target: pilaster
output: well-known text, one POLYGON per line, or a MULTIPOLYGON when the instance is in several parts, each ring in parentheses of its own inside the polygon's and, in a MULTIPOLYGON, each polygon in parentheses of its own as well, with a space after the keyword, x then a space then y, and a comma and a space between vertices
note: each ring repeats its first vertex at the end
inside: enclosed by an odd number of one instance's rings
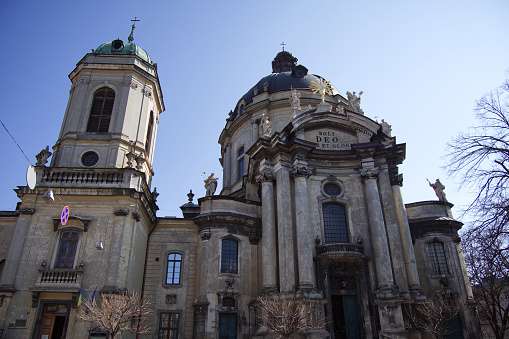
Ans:
POLYGON ((277 166, 276 178, 277 204, 278 238, 279 262, 279 268, 280 288, 281 292, 295 291, 295 275, 294 240, 292 224, 292 210, 290 184, 289 170, 280 163, 277 166))
POLYGON ((307 182, 307 178, 311 175, 311 171, 307 168, 307 164, 301 156, 296 156, 293 163, 293 168, 291 174, 294 179, 295 185, 296 232, 299 280, 299 289, 310 289, 316 287, 313 261, 313 240, 311 234, 309 215, 309 208, 307 182))
POLYGON ((275 179, 273 170, 271 166, 262 166, 257 180, 262 185, 262 254, 264 266, 262 264, 262 287, 264 291, 269 292, 277 289, 277 258, 275 254, 276 245, 275 205, 274 207, 274 181, 275 179))
POLYGON ((399 230, 401 241, 401 246, 403 253, 403 258, 405 265, 409 287, 412 298, 420 300, 425 298, 421 289, 415 256, 413 248, 411 235, 406 211, 401 192, 401 188, 403 179, 402 174, 394 175, 390 177, 391 186, 393 194, 395 208, 397 216, 399 230))

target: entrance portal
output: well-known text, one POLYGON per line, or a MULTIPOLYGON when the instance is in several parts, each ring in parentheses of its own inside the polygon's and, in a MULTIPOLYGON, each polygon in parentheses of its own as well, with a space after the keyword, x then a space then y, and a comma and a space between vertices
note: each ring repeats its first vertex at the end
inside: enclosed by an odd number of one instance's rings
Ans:
POLYGON ((331 295, 332 303, 332 311, 334 327, 334 335, 335 339, 360 339, 357 304, 357 295, 331 295))
POLYGON ((219 339, 237 339, 237 313, 219 313, 219 339))
POLYGON ((35 338, 42 339, 60 339, 64 337, 67 313, 68 309, 68 304, 45 304, 43 310, 41 324, 38 336, 35 338))

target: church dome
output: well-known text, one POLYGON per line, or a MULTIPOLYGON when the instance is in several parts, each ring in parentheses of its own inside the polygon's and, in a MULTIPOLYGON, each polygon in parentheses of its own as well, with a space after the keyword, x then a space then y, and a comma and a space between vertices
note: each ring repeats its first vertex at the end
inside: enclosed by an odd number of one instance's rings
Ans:
POLYGON ((101 44, 94 52, 95 54, 108 55, 137 55, 142 59, 150 64, 152 64, 149 54, 143 49, 132 42, 124 43, 121 39, 117 39, 112 41, 101 44))
MULTIPOLYGON (((294 89, 309 89, 313 80, 316 84, 320 79, 325 80, 324 78, 318 75, 308 74, 308 69, 302 65, 297 65, 298 59, 293 56, 289 51, 283 51, 278 53, 272 62, 272 74, 265 76, 242 97, 245 101, 246 105, 252 102, 253 97, 264 92, 272 93, 294 89)), ((333 95, 340 94, 333 85, 333 95)), ((237 116, 237 109, 235 109, 233 117, 237 116)))

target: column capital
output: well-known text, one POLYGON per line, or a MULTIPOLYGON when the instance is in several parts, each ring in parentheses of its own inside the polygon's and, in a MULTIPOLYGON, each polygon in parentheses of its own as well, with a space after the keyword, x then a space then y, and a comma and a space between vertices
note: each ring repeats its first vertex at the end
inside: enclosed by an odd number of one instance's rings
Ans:
POLYGON ((295 165, 290 173, 293 178, 300 177, 308 177, 312 174, 312 170, 308 169, 308 167, 306 166, 299 165, 295 165))
POLYGON ((361 174, 363 181, 366 181, 370 179, 376 179, 378 178, 378 174, 379 172, 377 168, 363 168, 365 169, 361 169, 361 174))
POLYGON ((402 186, 403 184, 403 174, 397 174, 397 173, 395 174, 390 176, 390 182, 391 186, 402 186))
POLYGON ((256 178, 257 183, 269 182, 273 182, 275 179, 275 177, 274 172, 272 168, 264 167, 266 168, 261 169, 259 174, 256 178))

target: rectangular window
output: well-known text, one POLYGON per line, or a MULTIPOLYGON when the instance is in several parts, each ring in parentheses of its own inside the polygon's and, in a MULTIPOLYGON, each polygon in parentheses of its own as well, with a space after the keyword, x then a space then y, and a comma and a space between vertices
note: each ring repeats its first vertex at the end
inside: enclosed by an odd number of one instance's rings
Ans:
POLYGON ((432 270, 434 275, 443 275, 449 273, 445 254, 444 245, 442 242, 435 241, 428 244, 428 251, 431 262, 432 270))
POLYGON ((56 261, 54 267, 57 268, 74 268, 74 262, 78 243, 79 237, 78 232, 72 231, 67 231, 61 233, 57 255, 56 261))
POLYGON ((172 285, 176 285, 180 284, 180 276, 181 272, 182 258, 181 254, 175 253, 170 253, 169 255, 168 253, 167 266, 167 271, 166 284, 172 285))
POLYGON ((169 312, 162 312, 160 315, 159 329, 159 333, 158 338, 161 339, 178 339, 179 323, 179 313, 169 312))
POLYGON ((221 273, 238 273, 238 245, 237 241, 228 239, 222 239, 221 266, 221 273))

